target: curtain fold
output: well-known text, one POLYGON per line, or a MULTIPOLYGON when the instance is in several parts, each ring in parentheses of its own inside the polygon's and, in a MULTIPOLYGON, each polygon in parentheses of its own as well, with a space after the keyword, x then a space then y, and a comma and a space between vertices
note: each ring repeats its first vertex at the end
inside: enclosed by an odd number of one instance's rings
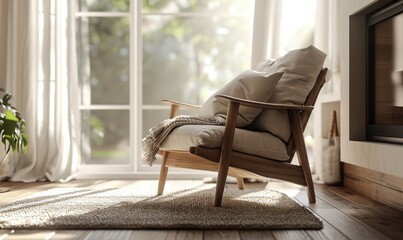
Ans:
MULTIPOLYGON (((295 0, 256 0, 253 32, 252 67, 257 65, 261 60, 269 58, 277 58, 281 52, 280 50, 292 50, 298 48, 306 47, 311 44, 326 53, 327 57, 324 65, 329 69, 327 76, 327 82, 323 88, 322 93, 330 94, 337 98, 340 94, 340 0, 311 0, 307 1, 295 0), (301 8, 308 7, 305 9, 301 8)), ((320 159, 315 159, 311 164, 312 173, 316 172, 320 173, 320 159)), ((314 147, 313 151, 321 151, 321 146, 313 146, 312 143, 307 143, 307 147, 314 147)), ((319 114, 314 114, 314 121, 322 121, 319 114)), ((315 131, 312 126, 311 132, 315 131)), ((313 160, 313 155, 309 157, 313 160)))
POLYGON ((318 0, 317 3, 316 19, 315 23, 314 44, 315 46, 328 54, 326 59, 325 64, 329 69, 327 79, 334 82, 326 84, 327 91, 338 95, 340 87, 340 17, 340 0, 330 0, 322 1, 318 0))
POLYGON ((26 155, 13 155, 10 161, 11 169, 9 178, 13 181, 23 181, 27 182, 45 179, 52 181, 65 181, 73 177, 77 170, 80 161, 78 144, 79 118, 78 104, 73 90, 77 85, 77 79, 75 71, 69 71, 68 66, 75 61, 75 50, 74 43, 66 42, 74 37, 74 27, 68 17, 69 1, 43 0, 2 0, 0 4, 1 8, 1 16, 0 33, 5 33, 0 36, 1 49, 0 56, 0 86, 4 88, 14 96, 16 106, 25 120, 29 141, 29 149, 26 155))
POLYGON ((281 22, 282 14, 282 0, 255 0, 255 4, 253 25, 252 48, 252 56, 251 63, 252 67, 256 66, 259 62, 268 58, 272 58, 274 59, 279 57, 280 41, 281 22))
MULTIPOLYGON (((327 0, 325 1, 317 0, 317 11, 315 24, 314 41, 314 45, 318 48, 327 53, 327 57, 325 61, 325 65, 329 70, 327 76, 326 75, 327 82, 323 87, 322 94, 327 94, 339 99, 340 97, 340 85, 341 81, 340 74, 340 0, 327 0)), ((319 179, 323 179, 322 165, 322 159, 314 159, 314 164, 313 171, 319 179)), ((322 109, 318 114, 314 114, 314 121, 318 122, 322 121, 322 109)), ((316 156, 320 156, 323 154, 317 153, 322 151, 322 146, 316 145, 315 148, 316 156)), ((321 134, 318 134, 317 138, 321 138, 321 134)), ((321 132, 320 128, 315 131, 321 132)), ((323 122, 321 124, 327 124, 329 123, 323 122)))

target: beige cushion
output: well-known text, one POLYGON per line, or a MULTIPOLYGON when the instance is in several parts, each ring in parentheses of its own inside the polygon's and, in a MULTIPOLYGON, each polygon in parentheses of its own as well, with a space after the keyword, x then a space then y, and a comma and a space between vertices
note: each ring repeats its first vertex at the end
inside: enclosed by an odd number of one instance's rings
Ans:
POLYGON ((264 71, 268 66, 272 65, 275 61, 275 59, 268 59, 260 61, 257 65, 253 67, 253 70, 261 72, 265 72, 264 71))
MULTIPOLYGON (((283 76, 276 86, 275 91, 269 102, 273 103, 294 104, 303 104, 314 85, 317 78, 323 66, 326 54, 311 45, 310 47, 291 51, 282 57, 278 58, 274 63, 267 61, 267 66, 262 66, 264 62, 259 66, 259 70, 269 73, 280 72, 284 72, 283 76)), ((268 110, 264 110, 255 120, 251 125, 252 128, 262 131, 268 131, 278 137, 287 142, 291 134, 290 126, 283 123, 288 122, 288 114, 284 111, 268 110)))
MULTIPOLYGON (((222 142, 225 126, 199 125, 185 125, 174 129, 162 143, 160 149, 171 150, 189 150, 189 147, 194 146, 202 146, 208 148, 219 148, 222 146, 222 142)), ((244 153, 280 161, 287 161, 289 158, 285 144, 278 138, 267 132, 255 132, 237 128, 235 134, 233 146, 233 150, 244 153)))
MULTIPOLYGON (((214 94, 207 100, 198 113, 198 117, 207 117, 216 116, 226 118, 228 102, 222 99, 215 98, 215 95, 220 94, 224 94, 249 100, 262 101, 267 102, 273 94, 276 85, 282 77, 283 72, 273 72, 269 74, 264 72, 259 72, 252 70, 247 70, 239 75, 214 94)), ((243 127, 249 125, 262 110, 261 109, 241 106, 239 110, 239 115, 237 119, 237 127, 243 127)))

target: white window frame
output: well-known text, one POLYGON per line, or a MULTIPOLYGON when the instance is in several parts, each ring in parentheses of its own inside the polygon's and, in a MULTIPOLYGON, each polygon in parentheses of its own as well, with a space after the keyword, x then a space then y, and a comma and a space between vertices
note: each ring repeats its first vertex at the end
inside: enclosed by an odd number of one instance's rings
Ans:
MULTIPOLYGON (((122 175, 131 175, 136 172, 134 161, 133 161, 135 152, 132 147, 129 154, 129 164, 81 164, 77 178, 95 178, 100 177, 104 178, 105 174, 107 174, 108 178, 115 178, 122 175)), ((135 141, 134 135, 132 131, 137 123, 135 118, 132 113, 137 111, 134 109, 136 105, 134 98, 135 94, 133 88, 135 84, 135 79, 133 75, 136 72, 135 65, 136 58, 132 56, 136 54, 130 54, 129 60, 130 68, 129 78, 130 92, 130 97, 129 104, 122 104, 118 105, 114 104, 84 104, 80 103, 79 107, 79 111, 86 110, 128 110, 130 118, 130 133, 129 138, 130 146, 133 146, 133 141, 135 141)), ((136 46, 134 36, 133 34, 135 33, 133 24, 134 20, 133 14, 131 13, 136 4, 132 4, 133 2, 137 3, 139 1, 132 1, 130 5, 130 10, 127 12, 93 12, 95 11, 87 12, 81 12, 77 11, 77 2, 73 0, 74 18, 73 22, 80 17, 125 17, 129 18, 130 24, 130 40, 129 47, 131 51, 137 51, 138 50, 133 48, 136 46)))
MULTIPOLYGON (((130 100, 129 105, 80 105, 79 110, 129 110, 130 114, 130 143, 131 147, 129 164, 116 165, 110 164, 81 164, 77 179, 92 179, 96 178, 109 179, 154 179, 159 176, 160 164, 155 164, 151 167, 144 164, 141 156, 142 142, 142 128, 143 110, 169 110, 169 107, 165 105, 143 105, 142 78, 142 36, 141 25, 143 16, 164 16, 187 17, 250 17, 252 26, 253 17, 246 14, 233 14, 205 12, 189 12, 171 13, 155 12, 141 13, 142 1, 130 0, 130 12, 81 12, 75 11, 73 22, 79 17, 129 17, 130 25, 130 61, 130 100)), ((198 179, 208 176, 214 176, 217 174, 209 172, 177 168, 171 168, 169 176, 176 179, 198 179)), ((76 1, 73 1, 74 9, 78 9, 76 1)))

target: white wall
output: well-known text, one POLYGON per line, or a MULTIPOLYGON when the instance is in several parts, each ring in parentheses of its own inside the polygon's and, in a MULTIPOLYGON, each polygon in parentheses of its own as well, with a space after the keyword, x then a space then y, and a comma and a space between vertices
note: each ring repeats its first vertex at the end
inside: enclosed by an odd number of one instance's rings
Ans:
POLYGON ((350 99, 349 94, 349 38, 349 16, 371 4, 377 2, 372 0, 342 0, 341 5, 341 88, 341 160, 344 162, 392 175, 403 177, 403 146, 383 143, 373 143, 354 141, 349 141, 349 101, 354 101, 354 99, 350 99))

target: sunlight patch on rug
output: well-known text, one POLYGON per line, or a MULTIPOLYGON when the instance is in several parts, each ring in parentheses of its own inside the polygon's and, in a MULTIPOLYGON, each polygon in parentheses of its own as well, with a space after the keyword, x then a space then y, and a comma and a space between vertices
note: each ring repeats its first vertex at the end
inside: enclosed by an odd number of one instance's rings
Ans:
POLYGON ((307 209, 295 202, 283 193, 267 190, 225 190, 222 208, 213 207, 215 188, 200 187, 173 192, 169 192, 159 197, 150 193, 149 189, 142 190, 138 188, 100 188, 78 187, 76 188, 53 188, 0 207, 0 228, 13 229, 322 229, 322 222, 307 209))

